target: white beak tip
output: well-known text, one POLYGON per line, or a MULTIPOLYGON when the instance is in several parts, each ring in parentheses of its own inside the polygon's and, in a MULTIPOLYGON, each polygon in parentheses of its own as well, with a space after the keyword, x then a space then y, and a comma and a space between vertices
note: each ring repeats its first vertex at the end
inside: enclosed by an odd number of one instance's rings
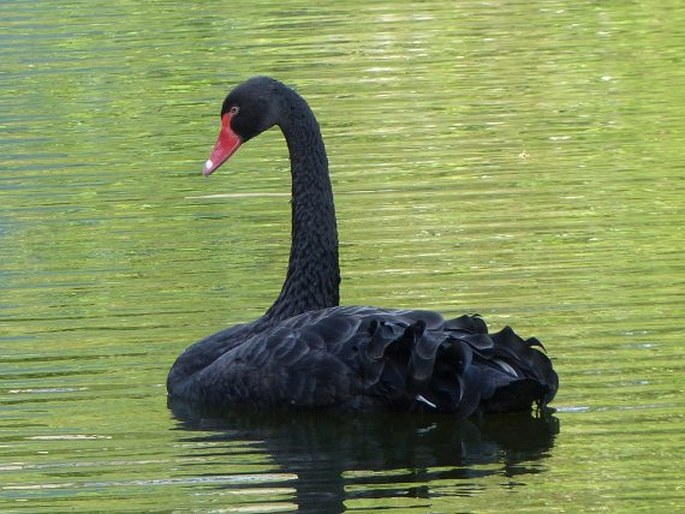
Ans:
POLYGON ((208 159, 205 163, 203 169, 203 174, 206 175, 211 171, 214 165, 213 161, 210 159, 208 159))

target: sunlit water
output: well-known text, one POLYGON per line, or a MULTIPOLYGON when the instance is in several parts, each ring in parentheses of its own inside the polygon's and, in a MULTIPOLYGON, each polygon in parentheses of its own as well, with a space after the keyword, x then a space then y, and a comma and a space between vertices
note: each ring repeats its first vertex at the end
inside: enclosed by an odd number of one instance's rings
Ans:
POLYGON ((6 2, 1 3, 0 67, 2 168, 0 177, 0 510, 33 512, 152 511, 300 511, 539 512, 621 511, 676 512, 685 502, 683 366, 685 178, 685 76, 684 11, 678 2, 617 3, 341 2, 319 7, 303 2, 251 2, 236 9, 222 2, 6 2), (552 419, 512 416, 456 423, 448 419, 263 417, 205 420, 167 409, 164 383, 169 366, 187 344, 231 323, 259 316, 278 292, 287 261, 289 225, 287 152, 277 130, 246 145, 228 166, 205 181, 199 173, 217 134, 219 105, 228 87, 256 73, 271 74, 299 88, 320 119, 329 152, 341 232, 344 303, 435 308, 449 314, 480 312, 494 329, 506 324, 544 341, 562 382, 552 419))

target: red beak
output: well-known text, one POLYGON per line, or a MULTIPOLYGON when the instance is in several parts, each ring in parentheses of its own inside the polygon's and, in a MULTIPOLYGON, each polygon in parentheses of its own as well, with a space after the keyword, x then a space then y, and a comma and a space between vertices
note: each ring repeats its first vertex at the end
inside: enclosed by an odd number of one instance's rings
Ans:
POLYGON ((206 162, 203 169, 203 175, 208 176, 221 166, 227 160, 235 153, 242 143, 242 139, 230 128, 231 114, 227 112, 222 118, 222 126, 216 143, 210 157, 206 162))

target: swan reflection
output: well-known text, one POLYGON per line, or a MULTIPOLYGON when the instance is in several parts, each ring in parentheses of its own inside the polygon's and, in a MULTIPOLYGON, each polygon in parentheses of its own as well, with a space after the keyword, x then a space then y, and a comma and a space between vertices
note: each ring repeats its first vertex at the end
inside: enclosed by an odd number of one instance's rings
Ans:
MULTIPOLYGON (((548 455, 559 429, 559 422, 549 411, 493 415, 459 421, 446 416, 381 413, 356 417, 331 413, 269 413, 237 412, 221 417, 208 416, 183 404, 170 403, 170 407, 178 420, 179 440, 187 458, 200 456, 212 462, 211 473, 229 476, 241 466, 236 461, 248 465, 253 461, 263 462, 265 454, 274 462, 268 472, 247 480, 223 482, 219 487, 256 493, 249 498, 273 498, 275 491, 281 491, 287 502, 296 504, 299 512, 343 512, 348 501, 367 499, 382 505, 393 497, 431 498, 445 494, 441 489, 447 480, 453 495, 475 495, 482 487, 478 482, 494 474, 510 479, 510 487, 517 487, 522 476, 543 472, 542 462, 548 455), (224 467, 220 464, 226 455, 233 455, 228 461, 224 467)), ((194 472, 202 467, 192 466, 194 472)))

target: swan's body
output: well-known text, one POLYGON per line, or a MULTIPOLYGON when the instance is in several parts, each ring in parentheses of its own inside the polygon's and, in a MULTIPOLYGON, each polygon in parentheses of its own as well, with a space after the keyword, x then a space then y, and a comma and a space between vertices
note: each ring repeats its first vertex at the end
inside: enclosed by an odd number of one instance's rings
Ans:
POLYGON ((480 317, 467 316, 445 321, 440 314, 428 311, 338 306, 339 296, 338 239, 326 155, 317 122, 305 101, 291 89, 267 77, 257 77, 238 86, 225 100, 222 109, 222 128, 215 149, 205 166, 205 175, 213 172, 246 141, 276 124, 281 128, 290 149, 292 184, 292 245, 287 276, 279 297, 262 317, 251 323, 234 326, 197 342, 180 355, 170 371, 167 385, 170 398, 213 409, 252 408, 338 408, 360 410, 384 409, 441 411, 464 417, 476 411, 509 411, 529 409, 533 404, 545 405, 554 397, 558 384, 557 376, 537 339, 522 340, 509 327, 491 336, 480 317))

